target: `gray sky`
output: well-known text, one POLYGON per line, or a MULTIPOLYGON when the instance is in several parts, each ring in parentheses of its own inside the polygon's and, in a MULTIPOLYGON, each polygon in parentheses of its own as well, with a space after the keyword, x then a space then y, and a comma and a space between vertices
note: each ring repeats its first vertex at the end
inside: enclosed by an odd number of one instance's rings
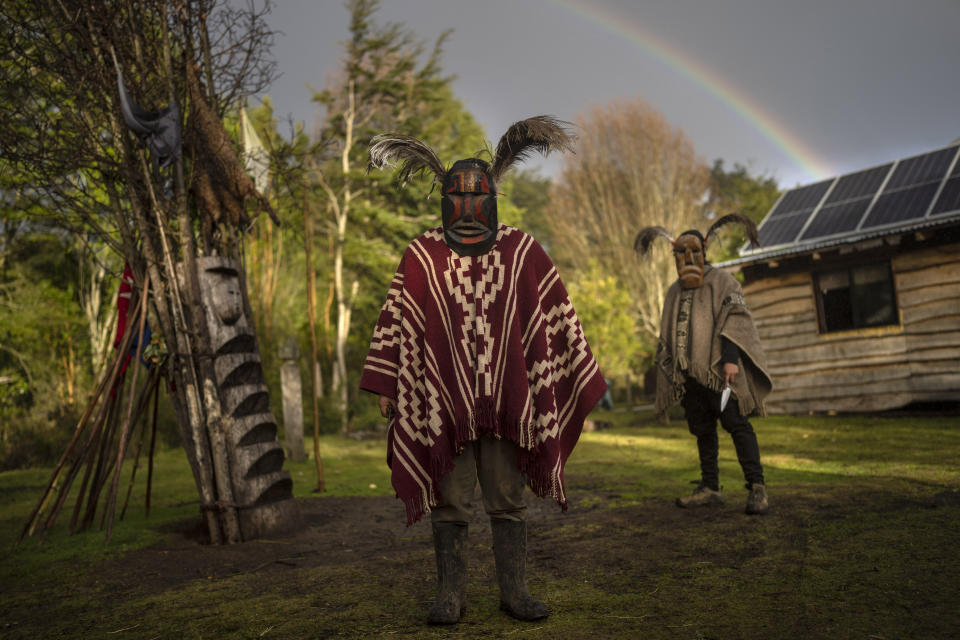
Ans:
MULTIPOLYGON (((384 0, 376 18, 379 23, 401 21, 430 44, 446 28, 454 29, 443 56, 444 71, 455 76, 454 91, 485 129, 493 144, 511 122, 545 112, 570 121, 590 107, 619 98, 643 97, 687 134, 704 160, 725 159, 729 168, 737 161, 776 178, 783 187, 791 187, 937 148, 960 138, 960 0, 384 0)), ((277 0, 269 21, 279 32, 273 52, 282 74, 268 92, 280 117, 289 115, 311 127, 316 114, 308 85, 321 89, 326 75, 336 69, 348 31, 348 14, 341 0, 277 0)), ((561 161, 553 157, 545 162, 528 161, 548 175, 557 175, 561 161)))

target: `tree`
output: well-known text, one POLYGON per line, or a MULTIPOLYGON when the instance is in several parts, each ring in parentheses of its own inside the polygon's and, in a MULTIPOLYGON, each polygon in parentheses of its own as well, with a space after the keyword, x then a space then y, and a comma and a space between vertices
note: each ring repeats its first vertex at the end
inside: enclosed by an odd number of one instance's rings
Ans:
MULTIPOLYGON (((647 225, 661 225, 677 232, 699 225, 709 184, 707 167, 683 132, 674 128, 652 107, 640 98, 597 107, 577 119, 580 131, 577 153, 565 159, 561 176, 554 188, 551 206, 552 249, 558 264, 575 272, 570 280, 588 279, 595 268, 615 276, 628 293, 638 329, 648 345, 657 343, 662 305, 668 287, 676 277, 672 257, 664 248, 656 247, 650 260, 638 261, 633 250, 633 240, 639 230, 647 225)), ((606 355, 598 350, 597 357, 602 363, 606 355)), ((591 305, 592 301, 584 300, 581 305, 591 305)))
POLYGON ((268 345, 280 344, 287 339, 296 335, 300 328, 284 320, 302 317, 303 268, 301 219, 306 190, 304 184, 305 161, 310 143, 301 123, 291 123, 287 135, 283 135, 270 98, 265 96, 261 105, 248 110, 251 126, 268 154, 269 164, 267 196, 283 224, 279 226, 271 224, 264 217, 253 224, 246 238, 247 268, 250 287, 256 294, 251 301, 261 339, 268 345))
MULTIPOLYGON (((215 370, 214 361, 222 355, 235 355, 239 347, 216 344, 209 303, 203 304, 198 263, 214 254, 232 259, 208 269, 210 277, 224 279, 241 257, 241 236, 253 216, 248 204, 268 213, 273 211, 241 167, 222 115, 244 96, 261 91, 274 71, 267 54, 272 34, 263 21, 264 9, 233 7, 210 0, 187 2, 116 0, 94 3, 77 0, 51 0, 47 2, 9 2, 0 9, 0 66, 5 74, 0 100, 13 109, 0 123, 1 170, 16 175, 35 204, 51 213, 58 227, 105 243, 131 266, 135 282, 132 315, 144 328, 148 299, 155 328, 164 339, 167 358, 161 367, 170 378, 182 437, 214 543, 264 535, 292 524, 295 516, 289 478, 281 478, 282 451, 277 457, 262 421, 248 431, 236 404, 237 386, 259 384, 262 374, 252 360, 241 370, 215 370), (122 106, 117 79, 143 111, 122 106), (161 137, 182 127, 182 154, 175 136, 161 137), (252 438, 259 447, 243 446, 252 438)), ((127 349, 122 347, 103 377, 89 408, 99 407, 91 424, 86 413, 31 518, 34 522, 62 469, 67 474, 47 525, 54 519, 81 464, 87 462, 74 522, 96 457, 95 474, 83 527, 90 522, 98 494, 112 472, 111 486, 104 494, 109 538, 120 467, 131 433, 139 368, 134 364, 124 419, 110 428, 106 399, 115 403, 127 349), (115 460, 104 458, 109 443, 115 443, 115 460)), ((248 307, 243 268, 238 269, 240 287, 226 287, 248 307)), ((254 331, 238 343, 245 354, 257 350, 254 331)), ((260 396, 249 408, 267 411, 264 398, 260 396)))
MULTIPOLYGON (((715 160, 710 172, 710 193, 707 208, 715 216, 720 216, 735 212, 743 214, 758 224, 770 210, 781 193, 775 178, 765 175, 752 176, 748 168, 738 163, 729 171, 725 170, 723 159, 715 160)), ((730 229, 719 236, 719 242, 714 241, 709 250, 710 258, 715 261, 722 261, 736 257, 738 248, 744 245, 747 239, 739 225, 731 225, 730 229)))
POLYGON ((117 279, 111 275, 123 271, 119 256, 110 252, 105 244, 92 238, 88 241, 84 239, 78 239, 75 244, 78 248, 80 269, 78 293, 79 301, 86 320, 90 346, 90 357, 91 371, 95 374, 103 370, 108 360, 117 318, 117 307, 115 303, 118 286, 117 279))
POLYGON ((596 356, 601 369, 607 378, 624 377, 629 375, 644 346, 639 337, 636 325, 636 315, 633 311, 629 294, 616 275, 606 271, 594 260, 586 272, 576 274, 577 278, 570 283, 569 294, 584 329, 585 336, 596 356))
POLYGON ((66 423, 76 418, 76 410, 83 400, 92 375, 89 366, 89 345, 85 340, 84 321, 75 299, 77 265, 69 234, 60 233, 45 226, 24 221, 17 233, 10 233, 3 247, 6 265, 0 272, 0 469, 44 463, 66 444, 66 423))
POLYGON ((309 175, 321 197, 311 201, 305 214, 318 217, 317 232, 327 243, 325 279, 330 287, 334 316, 332 330, 323 337, 332 350, 331 394, 336 398, 342 431, 348 430, 350 398, 349 372, 360 367, 349 367, 351 332, 358 307, 364 311, 364 335, 354 334, 356 345, 365 344, 391 274, 407 241, 438 222, 436 205, 427 206, 426 197, 433 185, 413 184, 397 192, 390 176, 366 173, 368 140, 378 133, 398 131, 430 141, 440 154, 454 150, 470 156, 484 145, 481 129, 453 96, 449 78, 441 75, 440 58, 447 33, 438 38, 429 54, 412 33, 399 24, 378 25, 372 20, 379 3, 374 0, 351 0, 347 5, 352 17, 341 71, 315 99, 325 111, 309 175))
POLYGON ((520 169, 513 174, 509 184, 501 191, 505 192, 510 201, 521 213, 521 219, 514 223, 535 238, 549 251, 553 243, 553 234, 552 230, 553 218, 551 209, 550 192, 552 185, 551 179, 540 175, 536 169, 520 169))

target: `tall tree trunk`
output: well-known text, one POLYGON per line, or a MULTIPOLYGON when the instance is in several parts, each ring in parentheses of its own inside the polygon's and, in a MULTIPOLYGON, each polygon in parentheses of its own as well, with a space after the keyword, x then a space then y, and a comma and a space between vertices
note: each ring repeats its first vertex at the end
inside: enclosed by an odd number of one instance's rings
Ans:
POLYGON ((72 406, 75 400, 76 376, 76 371, 72 336, 69 332, 69 322, 67 325, 67 333, 66 337, 67 343, 66 367, 67 373, 66 381, 67 385, 67 398, 68 404, 72 406))
POLYGON ((274 313, 279 285, 283 252, 283 234, 275 231, 272 224, 258 225, 253 233, 256 240, 247 244, 248 250, 247 270, 252 287, 259 293, 253 301, 259 328, 265 340, 268 344, 272 339, 274 323, 274 313))
POLYGON ((313 448, 317 474, 317 481, 316 492, 324 492, 325 484, 322 460, 320 454, 319 439, 320 431, 319 398, 322 394, 321 387, 320 371, 317 354, 315 284, 315 274, 312 259, 313 229, 311 215, 305 205, 303 211, 305 246, 305 259, 307 275, 307 307, 310 332, 311 348, 312 393, 313 423, 313 448))
POLYGON ((351 296, 347 296, 344 290, 343 267, 343 257, 347 226, 353 195, 349 176, 350 168, 350 152, 352 148, 356 116, 355 89, 354 80, 349 80, 347 109, 344 114, 345 132, 344 143, 341 152, 341 170, 345 180, 341 204, 333 208, 336 218, 336 234, 334 246, 334 284, 337 302, 337 317, 335 382, 341 416, 341 432, 346 433, 349 427, 349 389, 347 384, 346 345, 350 328, 350 318, 353 302, 353 296, 357 290, 358 282, 354 282, 351 288, 351 296))
POLYGON ((87 330, 91 347, 91 362, 92 370, 96 376, 105 365, 110 347, 111 332, 116 318, 117 309, 115 305, 108 305, 107 309, 103 309, 104 286, 108 273, 105 251, 98 250, 94 251, 91 246, 88 252, 84 250, 81 267, 89 272, 88 279, 80 288, 81 305, 87 322, 87 330))

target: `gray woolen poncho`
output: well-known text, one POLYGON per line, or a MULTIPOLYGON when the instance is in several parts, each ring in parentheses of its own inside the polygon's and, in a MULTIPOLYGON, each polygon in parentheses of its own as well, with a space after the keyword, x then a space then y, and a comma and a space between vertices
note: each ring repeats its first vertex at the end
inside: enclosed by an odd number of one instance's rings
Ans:
POLYGON ((732 389, 742 415, 765 415, 763 400, 773 388, 772 380, 766 369, 766 361, 752 317, 746 305, 740 285, 728 272, 709 266, 705 269, 702 286, 694 289, 688 330, 688 352, 684 354, 677 353, 678 314, 682 290, 678 280, 668 289, 663 311, 660 337, 655 363, 657 373, 656 412, 662 414, 683 397, 685 380, 692 378, 709 389, 720 392, 724 385, 721 363, 721 335, 733 342, 740 349, 740 374, 735 378, 732 389))

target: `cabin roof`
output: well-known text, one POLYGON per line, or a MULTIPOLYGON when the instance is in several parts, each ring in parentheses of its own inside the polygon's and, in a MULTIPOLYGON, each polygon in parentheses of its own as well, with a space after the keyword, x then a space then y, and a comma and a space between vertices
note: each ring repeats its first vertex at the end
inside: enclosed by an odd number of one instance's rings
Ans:
POLYGON ((717 266, 730 266, 762 262, 776 258, 807 253, 835 246, 860 242, 868 239, 924 229, 960 224, 960 140, 949 146, 788 190, 778 200, 759 225, 760 248, 740 250, 740 257, 717 266))

